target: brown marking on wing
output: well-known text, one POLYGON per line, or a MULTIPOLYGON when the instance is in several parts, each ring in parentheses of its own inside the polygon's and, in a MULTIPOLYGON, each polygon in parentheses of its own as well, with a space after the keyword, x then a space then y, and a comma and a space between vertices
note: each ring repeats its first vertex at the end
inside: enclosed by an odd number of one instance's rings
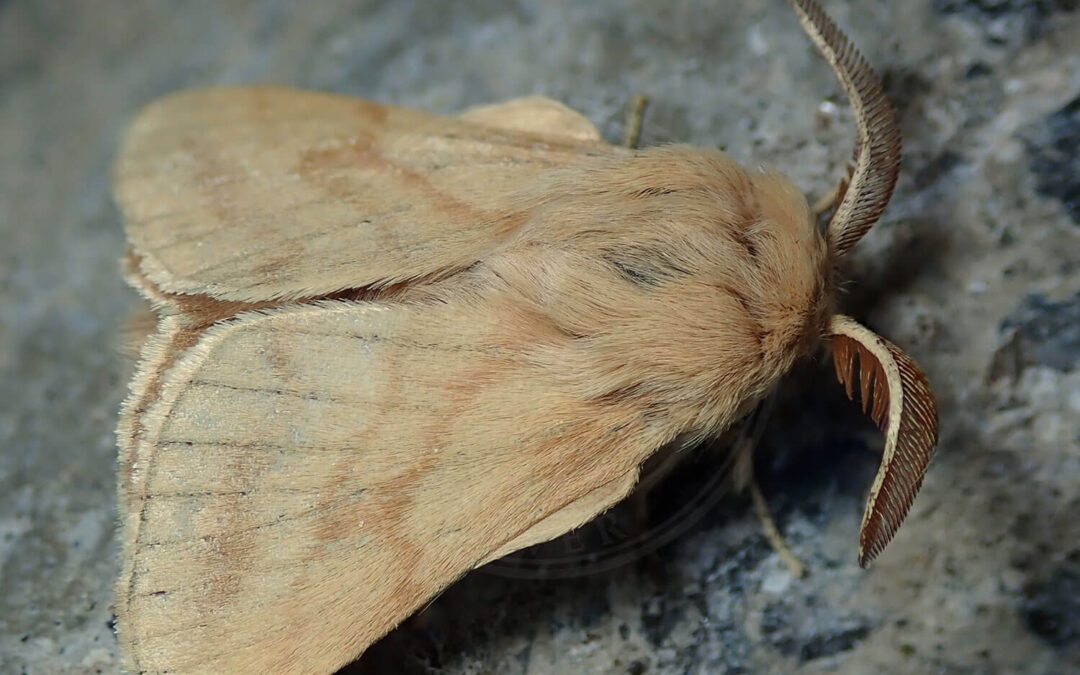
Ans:
POLYGON ((490 219, 491 215, 437 188, 421 172, 388 158, 378 150, 374 137, 368 132, 349 139, 346 143, 326 148, 310 149, 302 153, 296 168, 298 173, 309 181, 326 189, 330 195, 341 198, 352 196, 360 187, 333 172, 335 168, 366 166, 377 168, 382 176, 393 176, 410 194, 416 194, 447 214, 446 223, 461 223, 480 222, 490 219))
MULTIPOLYGON (((149 344, 144 348, 142 358, 143 362, 132 386, 133 391, 141 391, 137 398, 125 403, 118 431, 119 443, 121 450, 119 464, 119 483, 120 493, 125 502, 129 504, 143 496, 133 494, 134 488, 133 482, 136 465, 133 455, 143 431, 143 415, 151 404, 159 398, 165 372, 192 346, 197 342, 200 330, 194 329, 180 329, 168 336, 164 343, 149 344)), ((162 328, 159 323, 159 336, 162 328)))
POLYGON ((598 141, 494 128, 452 117, 445 117, 344 97, 274 88, 240 88, 178 94, 150 106, 130 127, 114 173, 117 199, 125 215, 130 242, 142 257, 141 274, 169 294, 203 295, 249 303, 307 298, 434 275, 447 276, 480 260, 500 238, 517 229, 528 217, 518 199, 547 171, 615 150, 598 141), (335 250, 333 241, 347 241, 335 250))
POLYGON ((205 570, 214 570, 213 574, 207 575, 204 591, 208 596, 217 598, 222 603, 229 603, 241 590, 243 578, 251 566, 252 557, 255 553, 255 532, 248 521, 244 494, 219 497, 227 505, 216 509, 222 520, 222 534, 207 538, 207 547, 198 553, 193 563, 205 570))

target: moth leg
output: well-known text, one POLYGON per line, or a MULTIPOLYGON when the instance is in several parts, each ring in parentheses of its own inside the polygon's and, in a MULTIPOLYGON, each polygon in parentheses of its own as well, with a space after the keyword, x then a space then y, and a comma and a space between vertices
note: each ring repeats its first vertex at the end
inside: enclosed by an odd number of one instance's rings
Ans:
POLYGON ((819 219, 826 213, 833 208, 834 204, 837 203, 841 185, 841 181, 838 181, 831 189, 820 197, 811 207, 812 213, 815 220, 819 219))
POLYGON ((640 467, 641 477, 628 499, 633 508, 633 524, 636 533, 645 533, 649 528, 649 506, 648 497, 651 491, 665 479, 685 458, 685 444, 676 442, 659 449, 640 467))
POLYGON ((837 204, 842 200, 852 176, 854 169, 854 165, 849 162, 846 173, 839 179, 830 190, 823 195, 812 205, 811 209, 815 220, 819 219, 833 208, 837 204))
POLYGON ((646 95, 638 94, 634 96, 631 102, 626 121, 622 146, 632 149, 637 149, 639 146, 643 123, 644 115, 649 103, 649 99, 646 95))
POLYGON ((751 474, 749 489, 755 509, 771 547, 779 554, 784 563, 795 578, 802 578, 805 574, 805 566, 790 549, 772 517, 765 499, 753 474, 752 462, 749 462, 751 474))
POLYGON ((761 403, 753 414, 749 427, 749 433, 740 434, 733 447, 735 480, 738 486, 749 490, 756 513, 761 523, 766 538, 795 578, 802 578, 805 574, 805 566, 790 549, 771 515, 765 498, 756 479, 753 463, 753 451, 762 433, 772 407, 773 397, 769 397, 765 402, 761 403))
POLYGON ((578 140, 595 141, 602 142, 602 136, 596 127, 586 117, 558 101, 542 96, 524 96, 500 103, 473 107, 461 113, 460 117, 469 121, 505 130, 529 132, 578 140))

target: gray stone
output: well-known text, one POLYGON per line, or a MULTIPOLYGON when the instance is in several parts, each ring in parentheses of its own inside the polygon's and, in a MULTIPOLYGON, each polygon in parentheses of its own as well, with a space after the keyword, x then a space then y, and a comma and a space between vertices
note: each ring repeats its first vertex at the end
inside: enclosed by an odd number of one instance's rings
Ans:
POLYGON ((1026 296, 1017 310, 1002 322, 1001 332, 1014 335, 1007 344, 1009 349, 1001 354, 1016 354, 1022 367, 1040 365, 1066 372, 1075 369, 1080 361, 1080 293, 1071 298, 1060 302, 1048 301, 1043 295, 1035 294, 1026 296))
POLYGON ((1026 623, 1030 629, 1056 647, 1065 647, 1076 642, 1080 637, 1080 574, 1075 565, 1054 570, 1049 579, 1032 585, 1027 591, 1024 612, 1026 623))
POLYGON ((1080 96, 1050 115, 1031 131, 1029 145, 1031 156, 1031 170, 1035 176, 1037 193, 1060 200, 1074 222, 1080 225, 1080 126, 1080 96))

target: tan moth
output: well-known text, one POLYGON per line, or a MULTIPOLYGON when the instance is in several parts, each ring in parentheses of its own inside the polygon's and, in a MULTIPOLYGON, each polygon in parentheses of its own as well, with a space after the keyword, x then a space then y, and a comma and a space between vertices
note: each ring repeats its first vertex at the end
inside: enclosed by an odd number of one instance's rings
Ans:
POLYGON ((902 350, 832 309, 837 262, 879 219, 898 177, 900 140, 893 111, 865 61, 813 0, 791 0, 803 27, 835 71, 854 108, 859 137, 848 180, 840 184, 823 230, 800 190, 779 174, 744 170, 721 152, 678 145, 636 150, 604 144, 592 123, 559 103, 534 96, 446 117, 351 98, 279 88, 232 88, 175 94, 150 106, 131 124, 116 165, 115 194, 126 218, 128 279, 153 304, 160 320, 144 346, 118 428, 122 570, 117 589, 118 633, 127 668, 136 672, 328 672, 347 663, 461 575, 491 560, 566 532, 610 507, 633 488, 642 462, 663 446, 715 436, 738 420, 802 357, 831 341, 838 376, 886 432, 884 456, 865 511, 858 551, 863 566, 884 548, 909 510, 937 442, 937 413, 927 380, 902 350))

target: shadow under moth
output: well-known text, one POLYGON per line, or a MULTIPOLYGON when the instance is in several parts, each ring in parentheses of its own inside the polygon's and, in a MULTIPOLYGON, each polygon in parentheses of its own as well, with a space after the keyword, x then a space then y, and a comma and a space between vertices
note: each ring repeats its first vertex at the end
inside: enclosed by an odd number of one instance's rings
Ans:
POLYGON ((894 113, 864 59, 813 0, 791 0, 802 26, 837 74, 854 110, 859 136, 848 174, 820 222, 801 191, 779 174, 745 170, 720 151, 676 145, 637 150, 606 144, 585 117, 554 101, 532 96, 447 117, 345 97, 280 88, 228 88, 175 94, 149 106, 131 123, 116 164, 115 191, 129 236, 126 276, 157 310, 157 328, 144 344, 118 428, 122 569, 117 588, 117 630, 126 665, 133 672, 328 672, 343 666, 470 569, 583 524, 629 494, 643 462, 662 447, 716 436, 746 414, 799 359, 830 342, 838 376, 885 432, 884 455, 862 519, 858 561, 865 566, 890 540, 911 506, 937 441, 937 412, 926 378, 902 350, 833 309, 837 263, 880 217, 898 177, 900 141, 894 113))

